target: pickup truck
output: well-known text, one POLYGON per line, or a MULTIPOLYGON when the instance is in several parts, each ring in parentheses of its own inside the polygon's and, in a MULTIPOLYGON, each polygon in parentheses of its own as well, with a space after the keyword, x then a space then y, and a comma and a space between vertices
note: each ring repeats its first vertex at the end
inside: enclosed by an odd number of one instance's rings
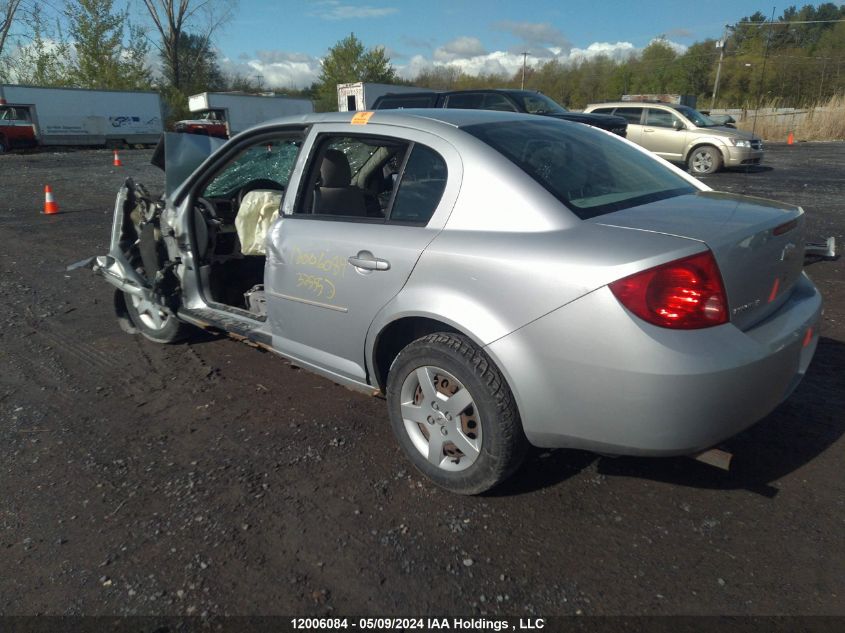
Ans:
POLYGON ((627 122, 624 118, 612 115, 589 114, 570 111, 539 91, 508 89, 474 89, 443 92, 431 91, 400 93, 390 93, 377 98, 371 109, 438 108, 480 109, 536 114, 586 124, 609 131, 623 137, 627 135, 627 122))

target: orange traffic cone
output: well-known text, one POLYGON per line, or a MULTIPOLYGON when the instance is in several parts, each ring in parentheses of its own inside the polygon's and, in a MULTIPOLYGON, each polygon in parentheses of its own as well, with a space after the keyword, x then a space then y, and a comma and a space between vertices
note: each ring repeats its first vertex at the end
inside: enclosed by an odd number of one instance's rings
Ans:
POLYGON ((48 184, 45 187, 45 193, 44 214, 55 214, 59 212, 58 204, 54 200, 51 188, 48 184))
POLYGON ((121 167, 122 163, 119 157, 118 150, 115 149, 114 152, 113 162, 113 166, 117 167, 121 167))
POLYGON ((794 143, 794 136, 793 132, 790 131, 788 134, 787 143, 789 145, 793 145, 794 143))

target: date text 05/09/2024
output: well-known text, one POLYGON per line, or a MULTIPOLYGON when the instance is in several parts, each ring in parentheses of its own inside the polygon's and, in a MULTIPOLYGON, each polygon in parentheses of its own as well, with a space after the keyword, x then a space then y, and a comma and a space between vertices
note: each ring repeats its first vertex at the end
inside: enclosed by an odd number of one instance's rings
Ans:
POLYGON ((527 631, 544 629, 546 622, 541 618, 495 619, 475 618, 438 618, 434 617, 416 618, 292 618, 290 622, 293 630, 311 630, 322 631, 355 629, 383 631, 394 630, 408 631, 413 630, 427 631, 444 630, 454 630, 475 631, 482 630, 499 631, 518 630, 527 631))

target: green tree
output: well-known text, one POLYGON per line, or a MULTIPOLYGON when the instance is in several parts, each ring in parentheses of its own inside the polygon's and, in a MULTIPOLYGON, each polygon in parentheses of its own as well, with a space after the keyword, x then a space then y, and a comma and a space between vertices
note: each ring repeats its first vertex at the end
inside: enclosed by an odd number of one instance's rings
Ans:
POLYGON ((337 111, 337 84, 357 82, 393 83, 396 78, 396 73, 383 47, 366 49, 361 41, 352 33, 348 37, 341 40, 332 47, 321 63, 321 72, 318 82, 317 101, 316 106, 318 111, 337 111))
POLYGON ((180 62, 179 70, 180 76, 175 76, 173 67, 167 64, 162 54, 163 70, 162 74, 167 84, 177 88, 186 94, 226 89, 226 82, 220 69, 216 51, 212 47, 208 38, 202 35, 181 32, 178 45, 180 62))
POLYGON ((197 62, 183 57, 197 51, 212 52, 211 39, 217 28, 231 18, 236 3, 232 0, 142 0, 160 37, 156 45, 159 51, 164 69, 163 75, 176 92, 186 92, 184 84, 192 80, 192 73, 197 67, 197 62), (199 35, 188 35, 191 29, 199 35))
POLYGON ((53 86, 66 86, 71 84, 69 59, 71 50, 58 27, 53 32, 45 22, 39 5, 35 3, 30 14, 24 20, 31 34, 29 43, 20 47, 12 63, 14 82, 26 85, 53 86))
POLYGON ((8 37, 11 27, 20 4, 22 0, 0 0, 0 55, 2 55, 6 41, 8 37))
POLYGON ((75 85, 86 88, 115 89, 137 89, 149 87, 151 77, 145 58, 149 48, 142 30, 128 23, 128 9, 115 13, 113 0, 75 0, 67 5, 69 31, 76 53, 70 77, 75 85), (124 36, 128 30, 128 45, 124 47, 124 36))

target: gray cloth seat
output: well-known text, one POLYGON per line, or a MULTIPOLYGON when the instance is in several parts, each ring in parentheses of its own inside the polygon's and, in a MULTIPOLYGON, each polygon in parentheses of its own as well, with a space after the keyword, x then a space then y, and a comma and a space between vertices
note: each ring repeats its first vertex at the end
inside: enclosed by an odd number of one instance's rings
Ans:
POLYGON ((342 151, 335 149, 328 149, 323 157, 320 170, 320 186, 315 189, 314 214, 343 215, 365 217, 367 214, 367 206, 363 190, 351 185, 352 173, 347 157, 342 151))

